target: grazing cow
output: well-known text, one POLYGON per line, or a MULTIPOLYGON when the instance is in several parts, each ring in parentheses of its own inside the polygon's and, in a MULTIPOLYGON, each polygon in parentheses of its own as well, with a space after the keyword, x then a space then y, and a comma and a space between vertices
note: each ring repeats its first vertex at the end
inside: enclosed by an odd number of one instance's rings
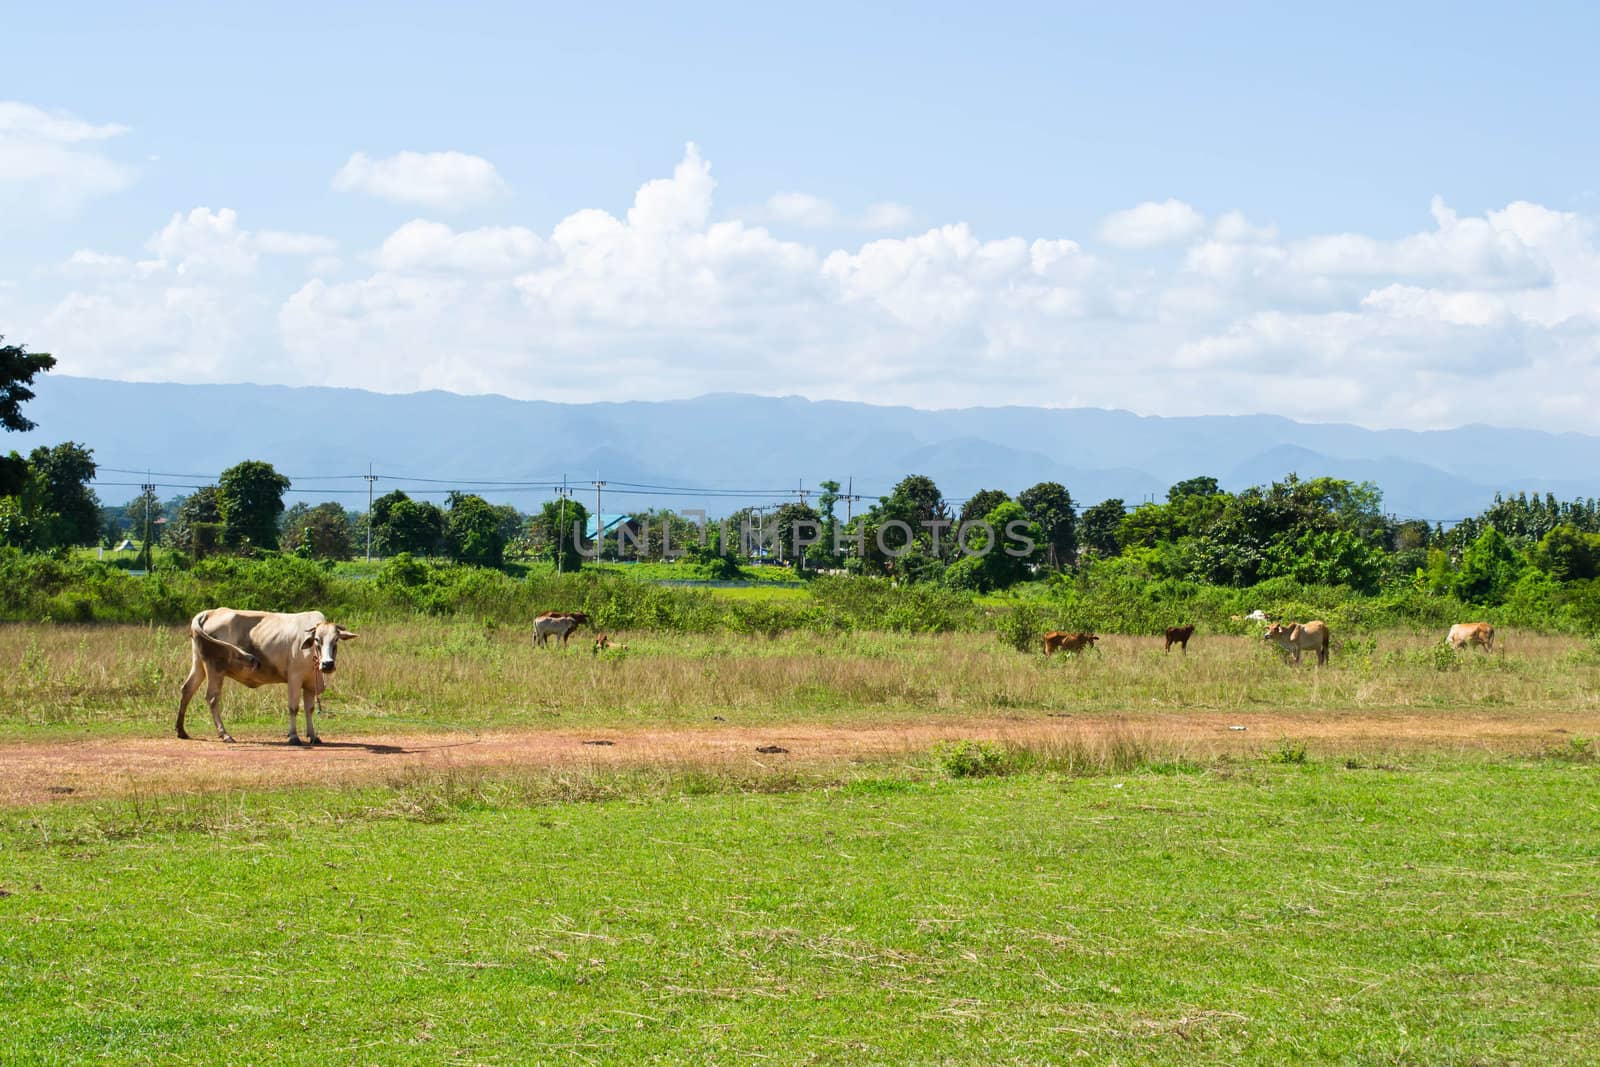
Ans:
POLYGON ((320 612, 278 613, 217 608, 199 613, 191 621, 192 666, 181 692, 175 732, 186 739, 185 716, 188 705, 203 680, 206 684, 206 701, 219 737, 227 743, 235 739, 225 730, 220 713, 220 696, 224 680, 230 678, 252 689, 268 683, 288 685, 289 743, 300 744, 295 715, 304 701, 306 736, 312 744, 321 743, 314 724, 314 712, 329 675, 335 671, 338 642, 356 639, 358 635, 326 620, 320 612))
POLYGON ((1448 634, 1448 642, 1453 649, 1459 650, 1470 644, 1481 647, 1487 651, 1492 652, 1495 633, 1493 625, 1485 622, 1461 623, 1452 626, 1448 634))
POLYGON ((1043 635, 1044 652, 1048 656, 1053 655, 1058 650, 1075 653, 1081 652, 1087 647, 1094 646, 1099 638, 1093 633, 1052 631, 1043 635))
POLYGON ((1315 649, 1319 666, 1328 663, 1330 634, 1326 624, 1319 620, 1314 620, 1305 624, 1293 623, 1286 626, 1278 622, 1271 623, 1264 636, 1266 640, 1276 643, 1292 656, 1292 663, 1299 665, 1303 650, 1315 649))
POLYGON ((579 626, 589 624, 589 619, 584 612, 546 612, 536 617, 534 627, 534 643, 538 646, 546 646, 549 637, 554 636, 561 638, 561 647, 565 648, 571 635, 579 626))
POLYGON ((1196 626, 1192 625, 1177 627, 1169 627, 1165 629, 1165 651, 1170 653, 1170 649, 1175 643, 1180 645, 1185 656, 1187 651, 1187 642, 1193 635, 1196 626))

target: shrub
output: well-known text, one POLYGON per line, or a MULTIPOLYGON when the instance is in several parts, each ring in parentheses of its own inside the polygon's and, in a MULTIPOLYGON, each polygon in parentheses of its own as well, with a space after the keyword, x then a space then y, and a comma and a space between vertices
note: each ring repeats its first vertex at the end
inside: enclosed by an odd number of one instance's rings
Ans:
POLYGON ((1001 774, 1005 771, 1006 757, 1004 749, 994 742, 963 740, 941 741, 933 749, 934 762, 948 775, 955 778, 983 777, 1001 774))

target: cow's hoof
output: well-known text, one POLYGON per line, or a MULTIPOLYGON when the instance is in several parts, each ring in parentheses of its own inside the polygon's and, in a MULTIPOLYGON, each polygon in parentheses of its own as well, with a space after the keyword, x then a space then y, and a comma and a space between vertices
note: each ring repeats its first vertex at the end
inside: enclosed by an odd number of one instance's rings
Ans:
POLYGON ((287 743, 291 745, 299 746, 303 743, 300 737, 292 734, 288 736, 287 743))
POLYGON ((225 734, 221 735, 222 742, 230 744, 235 743, 235 739, 229 734, 225 734))
POLYGON ((315 745, 320 745, 324 743, 321 738, 317 736, 312 736, 308 738, 308 743, 315 745))
POLYGON ((176 736, 180 739, 186 740, 191 739, 184 728, 179 728, 176 732, 176 736))

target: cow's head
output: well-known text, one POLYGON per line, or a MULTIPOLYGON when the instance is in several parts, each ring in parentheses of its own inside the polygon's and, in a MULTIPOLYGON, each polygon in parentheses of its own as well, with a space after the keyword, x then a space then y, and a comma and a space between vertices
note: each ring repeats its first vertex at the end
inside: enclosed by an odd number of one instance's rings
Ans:
POLYGON ((1085 639, 1088 645, 1092 646, 1096 645, 1099 636, 1091 632, 1083 636, 1085 639))
POLYGON ((338 643, 342 640, 355 640, 359 635, 333 623, 324 622, 307 628, 300 647, 311 652, 316 659, 320 671, 324 673, 335 672, 338 643))
POLYGON ((1287 638, 1290 630, 1279 622, 1272 622, 1268 626, 1264 634, 1264 639, 1268 641, 1278 641, 1287 638))
POLYGON ((589 624, 590 620, 586 614, 580 611, 568 613, 568 618, 572 620, 576 626, 589 624))

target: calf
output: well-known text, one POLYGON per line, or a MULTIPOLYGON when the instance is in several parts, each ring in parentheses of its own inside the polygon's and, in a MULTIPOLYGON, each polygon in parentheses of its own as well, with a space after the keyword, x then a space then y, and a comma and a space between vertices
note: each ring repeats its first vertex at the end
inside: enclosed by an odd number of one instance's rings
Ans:
POLYGON ((1044 652, 1048 656, 1053 655, 1058 650, 1075 653, 1080 652, 1086 648, 1096 644, 1098 636, 1091 632, 1068 632, 1052 631, 1043 635, 1044 652))
POLYGON ((1188 639, 1192 638, 1195 628, 1194 624, 1180 627, 1169 627, 1165 629, 1165 651, 1169 653, 1173 644, 1179 644, 1184 654, 1186 655, 1188 639))

